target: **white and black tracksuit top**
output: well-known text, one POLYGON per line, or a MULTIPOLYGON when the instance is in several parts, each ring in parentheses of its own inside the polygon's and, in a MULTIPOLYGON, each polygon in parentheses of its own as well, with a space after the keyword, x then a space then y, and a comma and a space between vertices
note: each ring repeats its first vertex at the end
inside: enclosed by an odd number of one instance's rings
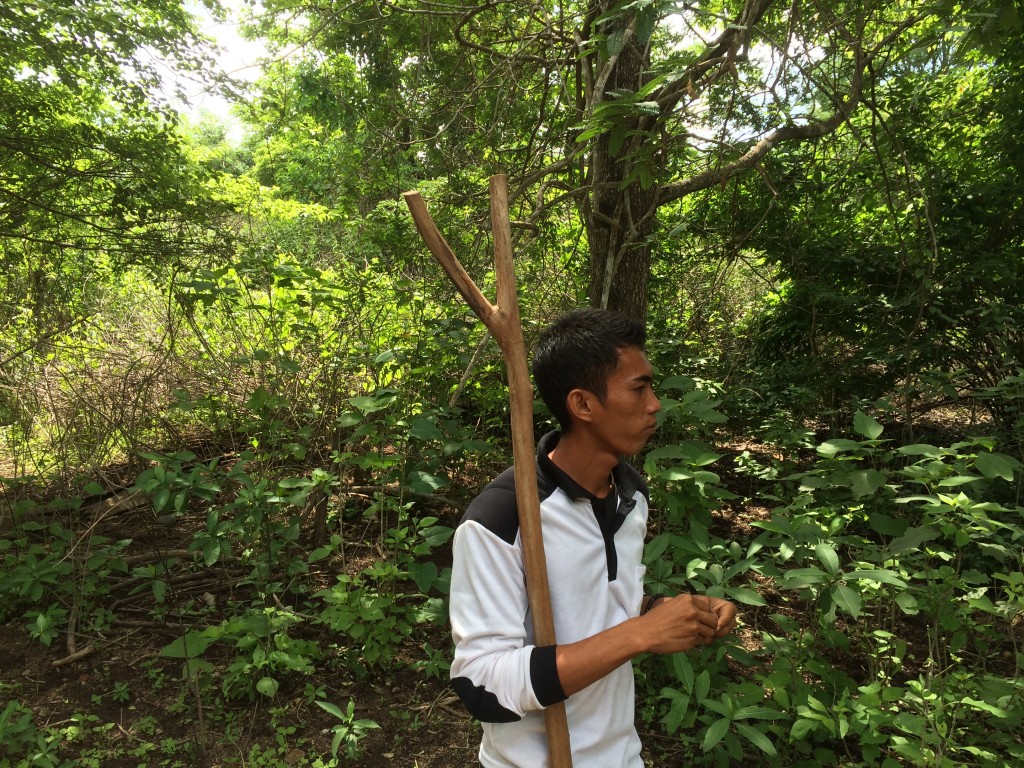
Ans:
MULTIPOLYGON (((640 741, 634 725, 634 684, 631 664, 627 662, 607 676, 566 700, 557 674, 554 646, 536 647, 527 596, 512 469, 504 471, 470 504, 455 534, 450 609, 455 654, 451 669, 452 685, 472 715, 484 723, 479 758, 484 768, 542 768, 549 764, 542 708, 565 699, 574 768, 642 768, 640 741)), ((638 615, 643 594, 644 567, 641 562, 648 514, 647 487, 635 469, 621 461, 613 472, 615 490, 606 500, 593 497, 553 464, 547 456, 558 442, 558 432, 543 436, 538 447, 538 482, 543 536, 557 642, 566 644, 584 639, 638 615)))

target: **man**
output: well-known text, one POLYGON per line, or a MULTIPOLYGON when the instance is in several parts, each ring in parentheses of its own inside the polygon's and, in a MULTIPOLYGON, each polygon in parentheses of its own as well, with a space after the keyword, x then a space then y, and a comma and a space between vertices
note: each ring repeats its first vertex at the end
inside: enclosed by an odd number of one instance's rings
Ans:
POLYGON ((538 391, 562 429, 545 435, 538 444, 538 489, 557 646, 535 647, 525 585, 512 469, 501 474, 470 504, 455 535, 450 610, 455 651, 451 672, 453 685, 471 713, 484 724, 479 759, 484 768, 539 768, 549 764, 542 708, 565 700, 574 768, 642 768, 641 745, 634 723, 634 688, 631 659, 643 653, 675 653, 706 644, 729 633, 735 625, 736 607, 725 600, 685 595, 671 599, 644 595, 642 553, 648 514, 647 487, 637 472, 621 458, 638 453, 654 432, 660 404, 652 389, 652 370, 644 352, 645 334, 641 324, 606 310, 581 309, 565 314, 543 332, 534 355, 533 372, 538 391))

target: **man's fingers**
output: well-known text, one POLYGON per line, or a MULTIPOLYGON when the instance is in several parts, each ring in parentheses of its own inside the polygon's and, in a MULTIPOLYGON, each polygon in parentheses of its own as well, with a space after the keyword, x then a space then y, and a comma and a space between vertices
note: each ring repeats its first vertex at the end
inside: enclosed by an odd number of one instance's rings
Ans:
POLYGON ((701 596, 690 596, 689 600, 680 603, 681 610, 692 609, 703 623, 712 620, 717 624, 718 617, 713 604, 708 598, 701 596))
POLYGON ((679 632, 678 637, 692 647, 698 645, 707 645, 728 634, 735 625, 736 607, 727 601, 714 599, 699 595, 685 595, 661 603, 668 610, 661 616, 675 625, 673 632, 679 632))
POLYGON ((698 616, 702 625, 709 628, 713 633, 718 630, 719 618, 715 613, 707 611, 701 611, 698 616))

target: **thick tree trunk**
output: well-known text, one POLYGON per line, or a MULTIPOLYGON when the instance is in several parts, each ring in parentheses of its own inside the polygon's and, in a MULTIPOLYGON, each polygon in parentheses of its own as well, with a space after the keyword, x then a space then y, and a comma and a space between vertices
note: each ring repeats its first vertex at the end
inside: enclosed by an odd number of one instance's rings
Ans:
MULTIPOLYGON (((654 210, 657 203, 657 187, 654 183, 645 189, 635 178, 625 185, 635 162, 648 162, 649 158, 639 157, 635 154, 636 146, 628 138, 613 152, 611 135, 607 134, 598 139, 590 158, 589 181, 592 191, 583 212, 590 250, 590 276, 588 299, 592 306, 612 309, 642 320, 647 312, 647 291, 651 257, 650 238, 655 226, 654 210)), ((590 96, 601 100, 604 93, 618 89, 635 92, 643 85, 644 74, 649 68, 649 52, 646 46, 639 46, 634 36, 627 36, 602 93, 590 96)), ((639 118, 630 118, 632 124, 622 127, 627 135, 636 136, 639 118)), ((656 179, 660 169, 654 169, 656 179)))
MULTIPOLYGON (((611 309, 641 320, 645 319, 647 308, 647 292, 650 267, 650 246, 646 239, 646 233, 633 236, 623 230, 614 219, 610 221, 598 213, 590 216, 588 226, 591 254, 588 299, 592 306, 611 309)), ((616 196, 628 199, 629 189, 616 196)), ((617 206, 610 206, 614 217, 617 206)))
MULTIPOLYGON (((617 310, 642 320, 646 313, 651 251, 658 207, 725 182, 737 174, 751 170, 780 143, 813 140, 833 132, 845 121, 860 102, 864 79, 875 59, 886 60, 905 32, 924 17, 909 13, 866 48, 862 39, 842 37, 853 67, 834 78, 834 90, 828 91, 831 75, 816 85, 825 101, 831 101, 832 111, 801 122, 784 122, 749 144, 741 154, 714 158, 704 169, 684 179, 671 180, 666 170, 672 139, 685 141, 685 131, 667 129, 671 117, 722 77, 738 79, 737 62, 745 60, 755 30, 776 0, 745 0, 733 20, 686 68, 685 76, 679 75, 652 91, 643 91, 644 109, 631 112, 628 100, 617 110, 612 102, 639 94, 651 69, 649 17, 643 17, 643 10, 616 14, 616 0, 589 0, 588 25, 604 18, 604 23, 586 29, 585 38, 596 42, 583 58, 579 69, 586 89, 581 118, 595 117, 605 105, 606 133, 595 141, 590 153, 586 182, 589 194, 580 208, 590 247, 590 277, 588 299, 592 305, 617 310)), ((799 38, 799 31, 790 24, 790 35, 799 38)), ((634 10, 645 4, 633 3, 634 10)))

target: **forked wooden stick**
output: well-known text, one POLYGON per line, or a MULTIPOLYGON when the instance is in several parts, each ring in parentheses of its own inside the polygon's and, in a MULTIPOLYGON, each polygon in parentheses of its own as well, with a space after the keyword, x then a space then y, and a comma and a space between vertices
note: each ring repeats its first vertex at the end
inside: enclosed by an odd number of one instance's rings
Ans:
MULTIPOLYGON (((484 323, 501 348, 505 360, 509 382, 515 486, 528 596, 537 646, 553 645, 556 641, 540 520, 533 424, 533 390, 530 380, 520 318, 513 265, 508 205, 507 178, 503 175, 494 175, 489 180, 491 218, 494 246, 497 305, 492 305, 474 283, 437 229, 417 191, 405 192, 404 197, 421 237, 473 311, 484 323)), ((545 721, 551 765, 555 768, 571 768, 572 762, 567 721, 563 703, 545 708, 545 721)))

